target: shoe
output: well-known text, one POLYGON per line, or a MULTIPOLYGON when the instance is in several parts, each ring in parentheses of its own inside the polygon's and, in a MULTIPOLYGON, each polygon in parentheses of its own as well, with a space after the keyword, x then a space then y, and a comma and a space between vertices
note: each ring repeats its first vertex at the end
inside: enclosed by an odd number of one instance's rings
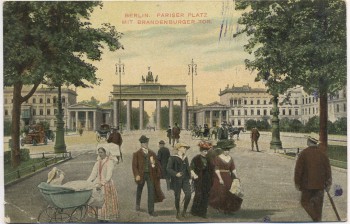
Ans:
POLYGON ((136 205, 136 206, 135 210, 138 211, 142 210, 140 209, 140 205, 136 205))
POLYGON ((158 215, 154 212, 149 213, 150 216, 157 217, 158 215))

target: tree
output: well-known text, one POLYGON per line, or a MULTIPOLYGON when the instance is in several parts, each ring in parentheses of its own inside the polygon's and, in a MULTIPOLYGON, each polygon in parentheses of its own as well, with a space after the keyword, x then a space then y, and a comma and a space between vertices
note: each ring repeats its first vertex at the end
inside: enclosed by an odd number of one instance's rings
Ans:
POLYGON ((13 86, 12 136, 13 141, 12 164, 15 168, 20 163, 19 138, 21 104, 30 98, 41 83, 56 87, 60 87, 65 83, 77 86, 88 87, 88 84, 98 84, 99 80, 97 79, 95 74, 96 68, 83 59, 96 60, 101 60, 102 51, 103 47, 102 43, 106 43, 110 50, 114 51, 122 47, 119 42, 122 34, 116 31, 115 27, 108 24, 103 24, 101 28, 92 28, 89 19, 90 15, 94 8, 98 6, 102 7, 102 3, 89 1, 81 2, 12 2, 11 1, 3 3, 3 16, 4 64, 4 86, 13 86), (22 89, 23 85, 32 85, 32 89, 24 96, 22 96, 22 89))
POLYGON ((327 114, 328 108, 327 95, 335 93, 346 85, 346 8, 345 1, 337 0, 314 0, 266 1, 237 0, 235 9, 246 10, 238 22, 245 26, 236 36, 245 33, 249 39, 245 49, 250 54, 254 53, 255 59, 244 61, 249 69, 258 71, 257 80, 265 80, 265 84, 271 93, 278 94, 284 93, 287 89, 300 84, 308 94, 313 94, 319 97, 320 106, 320 125, 319 129, 321 145, 323 150, 327 150, 327 114))
POLYGON ((255 127, 256 127, 257 123, 255 120, 251 119, 250 119, 246 121, 245 124, 246 129, 249 130, 255 127))
MULTIPOLYGON (((169 125, 170 127, 174 126, 174 124, 169 124, 169 108, 166 106, 160 108, 160 113, 161 117, 160 124, 161 129, 167 129, 169 125)), ((182 126, 181 123, 182 123, 181 118, 181 107, 177 105, 174 105, 173 108, 173 121, 174 123, 178 123, 180 127, 182 126)), ((153 113, 154 117, 154 121, 157 122, 156 112, 153 113)))

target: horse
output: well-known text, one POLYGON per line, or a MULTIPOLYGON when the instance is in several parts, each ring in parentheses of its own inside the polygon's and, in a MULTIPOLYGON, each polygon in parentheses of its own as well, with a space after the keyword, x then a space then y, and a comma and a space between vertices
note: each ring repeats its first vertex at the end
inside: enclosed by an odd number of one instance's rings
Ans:
POLYGON ((233 139, 235 134, 236 136, 237 134, 237 140, 239 139, 239 135, 241 131, 244 132, 245 132, 245 128, 243 127, 231 127, 233 128, 229 128, 229 133, 230 139, 233 139))

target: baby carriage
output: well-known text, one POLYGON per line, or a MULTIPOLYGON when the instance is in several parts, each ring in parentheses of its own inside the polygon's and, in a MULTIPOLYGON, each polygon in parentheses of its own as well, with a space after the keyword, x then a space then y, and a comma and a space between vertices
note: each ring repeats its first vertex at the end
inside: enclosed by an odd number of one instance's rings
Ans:
POLYGON ((49 205, 40 212, 38 218, 38 223, 57 222, 84 222, 88 217, 88 212, 94 216, 96 221, 97 217, 97 210, 88 204, 90 198, 92 194, 93 189, 75 189, 68 187, 57 185, 51 185, 47 183, 43 182, 38 185, 39 190, 49 205))

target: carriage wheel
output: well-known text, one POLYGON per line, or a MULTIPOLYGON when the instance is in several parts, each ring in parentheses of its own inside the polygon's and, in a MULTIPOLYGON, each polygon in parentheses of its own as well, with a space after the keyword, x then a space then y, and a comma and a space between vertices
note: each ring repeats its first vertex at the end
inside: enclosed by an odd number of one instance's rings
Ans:
POLYGON ((92 207, 88 205, 83 205, 74 209, 70 217, 69 222, 86 222, 84 221, 92 222, 96 221, 97 217, 97 210, 92 207))
POLYGON ((49 206, 46 209, 42 210, 38 217, 38 221, 39 223, 56 222, 68 222, 69 220, 69 216, 66 212, 65 214, 62 209, 56 208, 49 206))
POLYGON ((96 139, 99 143, 101 139, 101 137, 99 133, 98 133, 97 132, 96 139))

